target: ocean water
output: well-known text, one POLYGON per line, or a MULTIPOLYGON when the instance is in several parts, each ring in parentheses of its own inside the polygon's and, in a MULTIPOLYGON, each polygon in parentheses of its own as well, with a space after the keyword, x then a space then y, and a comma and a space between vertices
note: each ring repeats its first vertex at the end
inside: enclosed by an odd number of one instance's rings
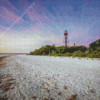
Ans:
POLYGON ((0 57, 2 56, 6 56, 19 55, 25 55, 30 53, 0 53, 0 57))

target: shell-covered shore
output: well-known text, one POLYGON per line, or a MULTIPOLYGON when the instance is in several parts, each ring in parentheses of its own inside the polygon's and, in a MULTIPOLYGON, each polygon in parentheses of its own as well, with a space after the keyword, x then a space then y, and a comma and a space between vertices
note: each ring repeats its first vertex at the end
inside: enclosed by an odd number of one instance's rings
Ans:
POLYGON ((41 56, 21 55, 11 55, 13 56, 8 56, 0 60, 0 99, 17 100, 91 100, 99 100, 100 98, 100 60, 94 59, 79 58, 65 57, 42 56, 41 56))

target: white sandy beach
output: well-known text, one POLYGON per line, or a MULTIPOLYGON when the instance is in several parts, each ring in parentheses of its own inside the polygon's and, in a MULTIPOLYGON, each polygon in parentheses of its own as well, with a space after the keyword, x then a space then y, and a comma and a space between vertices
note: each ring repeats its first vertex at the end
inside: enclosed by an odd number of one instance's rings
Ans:
MULTIPOLYGON (((100 60, 94 59, 94 60, 89 58, 88 60, 85 58, 80 58, 82 59, 77 58, 67 57, 62 57, 44 56, 40 56, 22 55, 13 55, 15 56, 10 56, 6 58, 2 61, 3 65, 4 66, 0 68, 0 75, 10 75, 14 80, 11 81, 15 83, 11 85, 10 88, 13 87, 13 89, 10 89, 4 92, 0 88, 0 97, 4 97, 6 94, 9 99, 10 100, 34 100, 32 99, 39 100, 65 100, 70 98, 72 94, 73 95, 76 95, 77 93, 76 100, 100 100, 100 60)), ((6 82, 7 78, 5 78, 0 81, 2 81, 0 85, 1 86, 6 82)))

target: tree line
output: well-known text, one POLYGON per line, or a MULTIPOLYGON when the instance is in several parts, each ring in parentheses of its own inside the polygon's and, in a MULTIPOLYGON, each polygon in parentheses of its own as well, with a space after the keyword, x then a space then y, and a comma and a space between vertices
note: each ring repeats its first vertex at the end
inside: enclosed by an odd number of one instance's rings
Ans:
POLYGON ((57 47, 53 45, 48 45, 42 46, 41 48, 34 50, 36 51, 30 52, 30 55, 42 55, 57 56, 70 56, 77 57, 75 56, 82 57, 89 57, 94 58, 92 57, 100 58, 100 39, 98 40, 97 40, 89 44, 89 48, 87 50, 87 47, 82 45, 80 46, 73 46, 69 47, 61 46, 57 47))

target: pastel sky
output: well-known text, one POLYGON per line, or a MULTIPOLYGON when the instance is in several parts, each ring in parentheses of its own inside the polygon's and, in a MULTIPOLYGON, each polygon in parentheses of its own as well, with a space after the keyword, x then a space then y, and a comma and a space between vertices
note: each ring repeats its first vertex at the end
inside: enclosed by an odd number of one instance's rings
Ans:
POLYGON ((55 46, 64 46, 64 31, 67 30, 68 32, 68 46, 73 46, 75 42, 76 45, 83 45, 87 46, 92 42, 98 39, 100 39, 100 0, 0 0, 0 52, 3 53, 29 53, 29 52, 39 48, 44 45, 51 45, 55 44, 55 46))

